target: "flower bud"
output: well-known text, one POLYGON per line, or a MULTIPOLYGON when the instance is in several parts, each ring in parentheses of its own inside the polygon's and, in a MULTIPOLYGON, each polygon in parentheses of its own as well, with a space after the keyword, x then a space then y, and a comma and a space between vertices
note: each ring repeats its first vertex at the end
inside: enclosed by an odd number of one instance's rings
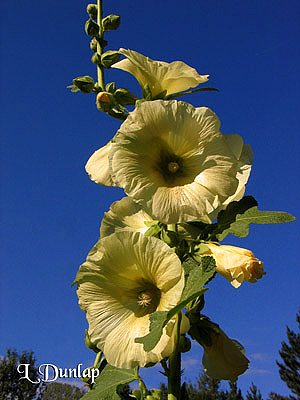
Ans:
POLYGON ((87 9, 87 13, 89 14, 90 18, 97 19, 97 5, 95 4, 88 4, 87 9))
POLYGON ((124 105, 134 105, 137 99, 137 97, 128 90, 124 88, 118 88, 114 93, 115 98, 118 103, 124 105))
POLYGON ((111 94, 107 92, 99 92, 97 95, 96 99, 96 103, 97 107, 100 111, 102 111, 106 112, 111 110, 113 106, 113 99, 111 94))
POLYGON ((93 52, 97 52, 97 40, 94 38, 93 38, 90 43, 90 47, 93 52))
POLYGON ((73 84, 83 93, 87 94, 93 91, 95 83, 94 82, 93 78, 89 76, 81 76, 83 77, 78 77, 74 79, 73 80, 73 84))
POLYGON ((118 15, 109 15, 102 20, 102 24, 103 28, 104 31, 115 30, 119 27, 120 23, 120 16, 118 15))
POLYGON ((107 84, 106 87, 106 91, 113 94, 116 90, 116 86, 115 82, 111 82, 107 84))
POLYGON ((91 59, 92 62, 97 65, 101 65, 101 57, 99 53, 94 53, 91 59))
POLYGON ((209 252, 205 255, 212 255, 216 262, 216 271, 224 277, 229 280, 232 285, 236 288, 238 288, 244 280, 251 283, 255 283, 259 279, 265 274, 263 267, 263 262, 257 259, 251 251, 246 249, 227 245, 219 245, 208 242, 204 244, 209 248, 209 252))
POLYGON ((89 19, 85 24, 85 32, 90 36, 95 36, 99 35, 99 25, 91 19, 89 19))
POLYGON ((218 379, 235 381, 237 378, 247 370, 249 361, 245 356, 243 347, 236 341, 231 339, 220 329, 220 333, 216 333, 212 332, 211 334, 212 346, 204 346, 204 353, 202 361, 205 373, 211 377, 218 379))
POLYGON ((109 68, 114 64, 119 61, 120 57, 120 55, 117 51, 108 51, 101 55, 101 61, 102 65, 106 68, 109 68))

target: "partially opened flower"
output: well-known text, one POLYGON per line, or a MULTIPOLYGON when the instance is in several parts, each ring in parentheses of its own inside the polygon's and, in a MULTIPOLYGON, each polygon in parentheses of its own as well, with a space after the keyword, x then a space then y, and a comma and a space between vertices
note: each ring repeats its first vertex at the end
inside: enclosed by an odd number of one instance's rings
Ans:
MULTIPOLYGON (((151 237, 147 237, 137 232, 118 232, 99 240, 88 256, 86 261, 80 268, 75 280, 78 284, 77 292, 80 306, 86 313, 89 324, 88 334, 92 342, 103 351, 109 364, 122 368, 132 368, 136 366, 144 366, 149 363, 155 363, 168 356, 173 352, 175 344, 174 339, 177 322, 176 316, 165 326, 161 339, 152 351, 145 352, 141 343, 135 343, 135 338, 144 336, 149 333, 149 315, 157 310, 164 311, 172 308, 179 302, 184 285, 184 276, 180 260, 172 250, 160 240, 151 237)), ((190 327, 187 318, 183 316, 181 327, 183 334, 190 327)))
POLYGON ((220 123, 216 115, 209 109, 205 107, 196 108, 184 102, 158 100, 151 102, 146 102, 139 104, 122 125, 116 136, 109 156, 112 178, 117 186, 123 187, 126 193, 141 205, 150 216, 164 223, 186 222, 195 219, 200 219, 205 222, 211 222, 209 215, 235 194, 240 186, 241 171, 244 160, 238 160, 228 144, 223 134, 219 131, 220 123))
POLYGON ((257 282, 265 273, 263 269, 263 262, 257 259, 251 251, 246 249, 228 245, 220 245, 208 242, 204 244, 209 248, 209 253, 202 253, 202 255, 212 255, 216 262, 216 271, 228 280, 236 289, 240 286, 244 280, 251 283, 257 282))
POLYGON ((112 65, 113 68, 121 69, 130 73, 135 76, 142 88, 147 84, 150 86, 153 97, 166 90, 168 95, 174 93, 198 86, 199 84, 207 81, 209 75, 199 75, 195 69, 180 61, 177 61, 170 63, 159 61, 154 61, 132 50, 128 50, 120 48, 118 52, 127 58, 112 65))
POLYGON ((113 203, 111 206, 109 211, 104 213, 100 229, 100 235, 102 238, 116 232, 121 231, 133 231, 140 232, 144 234, 149 228, 149 223, 154 222, 152 218, 145 212, 139 204, 135 202, 129 197, 125 197, 120 200, 113 203))
POLYGON ((218 379, 235 381, 238 377, 246 371, 248 367, 249 361, 244 354, 244 348, 236 341, 231 339, 220 329, 219 333, 212 332, 211 334, 212 346, 204 346, 204 352, 202 362, 206 374, 214 378, 218 379))
POLYGON ((114 186, 109 169, 108 155, 111 149, 111 141, 104 146, 99 149, 100 150, 95 151, 89 159, 85 167, 86 171, 88 174, 91 180, 95 181, 95 182, 104 186, 114 186))

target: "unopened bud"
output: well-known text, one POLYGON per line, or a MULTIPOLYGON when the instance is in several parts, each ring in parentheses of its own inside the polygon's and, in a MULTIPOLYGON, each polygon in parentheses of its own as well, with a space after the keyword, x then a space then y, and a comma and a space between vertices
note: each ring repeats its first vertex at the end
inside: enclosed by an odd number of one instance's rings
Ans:
POLYGON ((107 84, 106 87, 106 91, 110 93, 114 93, 116 90, 116 86, 115 82, 111 82, 107 84))
POLYGON ((82 77, 78 77, 73 80, 73 84, 83 93, 87 94, 94 90, 94 83, 95 85, 93 78, 89 76, 84 76, 82 77))
POLYGON ((96 53, 94 53, 91 59, 92 62, 97 65, 101 65, 101 58, 100 54, 96 53))
POLYGON ((108 51, 101 55, 101 61, 102 65, 106 68, 109 68, 114 64, 119 61, 120 57, 120 55, 117 51, 108 51))
POLYGON ((95 36, 99 35, 99 25, 91 19, 89 19, 85 24, 85 30, 87 34, 87 35, 91 36, 95 36))
POLYGON ((87 12, 91 18, 96 19, 97 19, 97 5, 95 4, 88 4, 87 8, 87 12))
POLYGON ((116 100, 119 104, 126 105, 134 105, 137 99, 137 97, 128 90, 124 88, 120 88, 116 90, 114 94, 116 100))
POLYGON ((113 107, 113 103, 112 101, 113 99, 111 94, 107 92, 101 92, 97 94, 96 101, 97 108, 101 111, 105 112, 110 111, 113 107))
POLYGON ((118 15, 109 15, 102 20, 102 24, 104 31, 115 30, 119 27, 120 23, 120 16, 118 15))
POLYGON ((94 38, 93 38, 90 43, 90 47, 93 52, 97 52, 97 40, 94 38))

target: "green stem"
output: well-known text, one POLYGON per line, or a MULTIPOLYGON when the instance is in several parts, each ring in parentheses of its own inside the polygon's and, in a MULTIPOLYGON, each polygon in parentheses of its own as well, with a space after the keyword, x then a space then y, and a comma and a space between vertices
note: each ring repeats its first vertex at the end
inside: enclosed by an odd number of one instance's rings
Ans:
MULTIPOLYGON (((97 0, 97 23, 99 26, 99 36, 97 42, 97 52, 100 56, 104 53, 103 52, 102 42, 104 35, 102 24, 103 14, 102 0, 97 0)), ((97 69, 98 83, 104 91, 105 88, 104 75, 104 69, 102 65, 97 65, 97 69)))
POLYGON ((179 350, 180 342, 180 327, 182 315, 180 311, 177 318, 178 318, 176 333, 175 342, 175 347, 174 352, 170 355, 169 360, 169 365, 168 386, 168 400, 180 400, 181 378, 181 354, 179 350))
POLYGON ((99 362, 102 356, 103 352, 101 351, 97 353, 94 363, 93 367, 96 368, 100 367, 99 366, 99 362))

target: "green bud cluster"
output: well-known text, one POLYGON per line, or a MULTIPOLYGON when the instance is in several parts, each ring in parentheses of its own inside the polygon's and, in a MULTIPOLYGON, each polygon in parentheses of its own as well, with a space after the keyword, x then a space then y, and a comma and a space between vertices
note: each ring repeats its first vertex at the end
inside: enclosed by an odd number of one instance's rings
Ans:
POLYGON ((96 38, 93 38, 90 43, 90 47, 93 52, 97 52, 97 42, 96 38))
POLYGON ((88 4, 87 9, 87 13, 89 14, 90 18, 95 19, 97 19, 97 16, 98 8, 96 4, 88 4))
POLYGON ((103 67, 108 69, 109 68, 114 64, 119 61, 120 57, 120 54, 116 51, 112 51, 110 50, 102 54, 101 59, 101 63, 103 66, 103 67))
MULTIPOLYGON (((93 91, 94 89, 95 83, 92 77, 88 76, 81 76, 83 77, 78 77, 72 80, 75 87, 76 88, 80 91, 85 94, 87 94, 93 91)), ((71 88, 73 88, 72 85, 71 88)))
POLYGON ((118 15, 112 15, 112 14, 102 19, 102 26, 104 31, 116 30, 119 27, 120 23, 120 16, 118 15))
POLYGON ((85 31, 88 36, 98 36, 99 34, 99 26, 96 22, 91 19, 89 19, 85 24, 85 31))

